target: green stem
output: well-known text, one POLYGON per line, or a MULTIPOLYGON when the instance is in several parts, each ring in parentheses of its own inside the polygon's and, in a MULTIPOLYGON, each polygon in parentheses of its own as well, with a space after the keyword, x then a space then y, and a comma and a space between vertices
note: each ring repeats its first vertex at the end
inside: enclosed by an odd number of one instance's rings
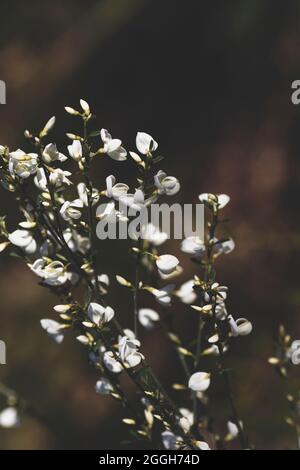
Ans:
POLYGON ((24 196, 32 206, 36 213, 38 218, 42 223, 44 225, 45 229, 49 231, 53 238, 60 247, 64 253, 66 257, 73 266, 78 273, 85 281, 91 290, 93 290, 93 286, 84 270, 81 269, 81 265, 76 259, 73 252, 69 248, 64 239, 56 230, 53 226, 46 213, 45 214, 42 207, 41 211, 37 206, 35 202, 27 192, 25 188, 20 182, 19 187, 24 196))

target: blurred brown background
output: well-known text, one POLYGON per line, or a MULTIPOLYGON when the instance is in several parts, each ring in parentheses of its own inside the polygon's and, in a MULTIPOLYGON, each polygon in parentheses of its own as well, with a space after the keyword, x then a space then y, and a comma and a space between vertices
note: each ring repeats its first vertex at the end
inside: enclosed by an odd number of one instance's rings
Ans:
MULTIPOLYGON (((236 342, 228 360, 237 371, 236 384, 239 406, 250 436, 259 448, 281 448, 294 445, 294 437, 284 422, 286 409, 282 386, 266 360, 272 352, 272 338, 278 322, 283 320, 296 338, 300 336, 299 310, 300 304, 298 253, 300 242, 299 217, 298 211, 300 131, 300 108, 291 103, 291 81, 300 78, 300 1, 251 0, 231 1, 70 0, 26 1, 9 0, 1 3, 0 79, 7 83, 7 104, 0 106, 0 142, 14 148, 24 146, 23 130, 40 128, 53 113, 58 117, 53 136, 62 152, 67 144, 63 131, 74 131, 73 120, 63 112, 63 105, 76 106, 80 97, 88 101, 97 115, 99 124, 123 140, 126 147, 133 150, 136 130, 149 132, 159 141, 160 151, 167 157, 162 168, 180 179, 182 186, 181 201, 196 202, 199 192, 227 192, 233 200, 225 211, 230 220, 230 230, 237 244, 235 252, 219 262, 218 278, 231 288, 229 303, 233 316, 246 316, 254 323, 254 331, 251 336, 236 342)), ((120 448, 119 442, 126 437, 126 428, 120 425, 120 409, 114 402, 96 395, 93 390, 97 375, 87 364, 85 349, 70 337, 60 346, 55 345, 39 327, 40 318, 52 316, 55 298, 37 285, 37 280, 22 263, 13 258, 2 256, 0 274, 0 337, 7 342, 7 365, 0 367, 0 379, 15 389, 41 412, 42 418, 26 417, 20 429, 0 430, 0 448, 5 449, 89 448, 104 449, 120 448)), ((159 330, 145 337, 144 352, 166 385, 178 379, 179 367, 159 330)), ((94 168, 95 187, 103 188, 105 177, 112 172, 123 181, 133 177, 133 167, 106 159, 94 168)), ((128 274, 124 246, 101 250, 102 272, 128 274)), ((177 305, 174 309, 175 325, 187 338, 195 325, 195 316, 186 308, 177 305)), ((12 195, 1 190, 1 215, 8 212, 11 230, 18 220, 12 195)), ((125 305, 123 325, 129 325, 127 319, 130 309, 127 294, 112 282, 111 305, 117 307, 116 297, 125 305)), ((229 416, 227 407, 216 388, 212 411, 219 425, 229 416)), ((194 268, 183 254, 179 254, 185 269, 183 280, 191 278, 194 268)), ((169 248, 176 251, 179 243, 169 242, 169 248)), ((126 383, 129 393, 135 391, 126 383)))

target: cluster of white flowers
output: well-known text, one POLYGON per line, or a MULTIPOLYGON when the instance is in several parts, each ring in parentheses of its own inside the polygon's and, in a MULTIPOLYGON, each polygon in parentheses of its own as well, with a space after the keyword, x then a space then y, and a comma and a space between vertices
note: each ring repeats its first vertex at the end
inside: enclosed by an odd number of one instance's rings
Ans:
MULTIPOLYGON (((230 388, 230 375, 226 367, 226 353, 233 341, 240 341, 253 330, 249 319, 232 315, 227 307, 228 288, 217 281, 215 265, 218 258, 233 251, 235 247, 232 237, 219 235, 219 213, 229 204, 229 195, 204 193, 197 196, 207 212, 205 236, 190 235, 181 242, 180 248, 183 253, 190 255, 197 271, 177 284, 176 280, 183 272, 178 253, 176 257, 167 250, 160 252, 169 235, 151 222, 141 223, 140 228, 131 238, 130 257, 134 264, 134 276, 131 281, 116 273, 117 282, 132 294, 133 318, 120 314, 125 309, 114 300, 106 302, 111 285, 107 274, 99 273, 98 248, 95 244, 95 221, 125 221, 136 212, 148 211, 159 199, 176 195, 181 188, 177 178, 156 167, 163 158, 157 153, 158 143, 149 133, 138 132, 135 139, 136 151, 127 151, 119 138, 115 138, 104 128, 91 132, 89 126, 94 117, 86 100, 80 100, 80 111, 66 105, 66 111, 71 115, 80 118, 83 124, 83 135, 68 133, 69 144, 66 150, 61 152, 54 143, 45 141, 55 123, 55 117, 51 118, 37 135, 25 130, 26 139, 35 152, 11 151, 6 147, 0 146, 1 182, 4 188, 17 194, 23 219, 15 230, 8 230, 4 218, 0 219, 0 252, 8 248, 22 256, 32 272, 38 277, 42 286, 57 294, 61 300, 54 308, 56 318, 41 318, 41 326, 56 343, 61 343, 66 333, 74 331, 78 341, 86 348, 90 360, 99 373, 95 388, 97 394, 109 396, 127 405, 127 398, 119 376, 127 374, 144 396, 138 402, 136 416, 123 419, 124 423, 133 427, 133 436, 151 440, 153 432, 158 432, 165 449, 194 449, 207 450, 218 447, 220 435, 208 426, 210 416, 205 406, 213 389, 216 370, 225 378, 224 387, 230 409, 224 443, 238 438, 242 448, 248 448, 244 426, 233 403, 230 388), (183 407, 171 400, 148 364, 142 340, 152 329, 160 329, 171 342, 183 368, 182 383, 173 384, 173 389, 184 393, 183 407), (129 155, 139 174, 134 189, 112 174, 107 175, 100 184, 93 184, 89 173, 91 161, 100 161, 104 155, 117 162, 124 162, 129 155), (199 323, 197 333, 183 340, 176 331, 175 310, 180 314, 184 308, 188 312, 185 318, 196 314, 199 323), (211 356, 218 366, 212 368, 206 356, 211 356), (72 180, 72 166, 76 168, 75 186, 72 180), (128 329, 123 327, 124 318, 131 322, 128 329), (156 307, 148 306, 147 297, 156 307), (78 182, 78 174, 82 176, 82 181, 78 182)), ((287 335, 282 335, 278 354, 269 360, 283 373, 289 364, 300 364, 300 342, 291 340, 287 335)), ((0 425, 7 428, 19 423, 18 408, 8 407, 0 413, 0 425)))
MULTIPOLYGON (((232 238, 218 239, 216 233, 219 211, 227 205, 231 198, 225 194, 214 195, 207 193, 199 194, 199 201, 204 203, 211 215, 205 239, 195 236, 188 237, 181 242, 181 250, 185 253, 192 255, 195 261, 203 267, 204 271, 203 279, 198 276, 182 285, 175 293, 182 302, 188 304, 200 315, 198 342, 201 337, 203 343, 203 328, 206 333, 207 347, 197 348, 197 354, 223 356, 220 363, 222 368, 224 363, 223 355, 228 350, 230 337, 249 335, 252 330, 252 323, 244 318, 234 319, 232 315, 228 314, 225 302, 228 294, 228 288, 215 281, 213 266, 215 261, 220 255, 229 253, 234 249, 235 245, 232 238), (195 304, 198 298, 199 303, 195 304)), ((195 361, 195 372, 189 377, 188 386, 198 399, 203 399, 203 393, 208 389, 211 379, 210 373, 204 372, 198 372, 199 362, 199 356, 195 361)), ((241 426, 237 424, 237 433, 241 439, 242 446, 246 445, 244 441, 244 436, 240 436, 243 432, 241 426)))
MULTIPOLYGON (((127 207, 134 211, 139 212, 147 207, 158 199, 159 195, 163 194, 171 196, 177 193, 180 189, 180 185, 176 177, 168 176, 160 169, 157 174, 153 176, 153 185, 155 189, 151 195, 147 194, 145 189, 142 184, 133 192, 129 194, 129 186, 121 182, 116 183, 116 177, 110 174, 106 179, 106 188, 100 193, 107 197, 110 201, 105 204, 102 204, 100 209, 97 213, 98 219, 109 221, 116 219, 121 220, 127 220, 127 207), (116 208, 116 202, 118 202, 118 208, 116 208)), ((129 152, 134 161, 145 170, 145 158, 151 156, 158 146, 157 142, 149 134, 142 132, 138 132, 136 138, 136 144, 137 150, 143 155, 141 156, 132 151, 129 152)), ((113 158, 120 161, 126 159, 127 152, 122 148, 120 139, 111 139, 107 141, 109 134, 102 129, 101 133, 102 139, 106 143, 100 151, 106 153, 113 158), (113 143, 111 148, 110 143, 113 143)), ((159 236, 163 236, 153 224, 146 224, 141 227, 141 233, 145 239, 148 235, 154 237, 157 231, 159 236), (154 232, 151 235, 150 231, 154 232)))

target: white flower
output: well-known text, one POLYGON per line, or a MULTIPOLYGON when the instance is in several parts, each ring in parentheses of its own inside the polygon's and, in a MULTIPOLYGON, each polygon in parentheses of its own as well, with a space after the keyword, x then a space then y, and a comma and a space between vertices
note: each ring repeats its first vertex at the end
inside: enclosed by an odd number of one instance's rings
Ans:
POLYGON ((153 328, 155 324, 155 322, 159 321, 159 315, 155 310, 148 308, 140 308, 138 312, 138 317, 140 322, 145 328, 149 330, 153 328))
POLYGON ((101 129, 100 135, 104 145, 102 151, 107 154, 107 155, 113 159, 118 161, 122 161, 126 160, 127 152, 123 146, 122 148, 122 141, 119 139, 113 139, 109 132, 105 129, 101 129))
POLYGON ((110 321, 111 321, 114 316, 114 311, 110 306, 104 307, 101 305, 97 303, 93 302, 91 302, 88 307, 88 316, 91 320, 94 323, 98 326, 102 326, 110 321))
POLYGON ((39 167, 34 178, 34 183, 38 189, 42 191, 46 191, 47 189, 47 180, 44 169, 39 167))
MULTIPOLYGON (((121 210, 125 211, 122 207, 123 204, 131 209, 136 212, 139 212, 146 209, 149 206, 156 201, 158 197, 155 193, 151 196, 149 198, 145 199, 145 195, 142 189, 138 188, 139 189, 136 189, 134 195, 130 193, 120 197, 119 199, 120 205, 121 210)), ((134 214, 133 214, 129 212, 129 215, 136 215, 134 214)))
POLYGON ((45 146, 45 147, 43 151, 42 156, 43 161, 47 164, 49 164, 54 161, 59 161, 63 162, 67 160, 67 157, 63 154, 58 151, 55 143, 50 143, 45 146))
POLYGON ((161 255, 157 258, 156 262, 159 272, 163 274, 164 275, 168 275, 175 271, 179 263, 179 261, 175 256, 166 254, 165 255, 161 255))
POLYGON ((123 366, 122 365, 115 357, 112 351, 106 351, 103 356, 103 361, 108 370, 114 373, 119 373, 123 370, 123 366))
POLYGON ((113 198, 117 200, 122 196, 126 195, 129 189, 129 186, 123 183, 116 183, 115 185, 116 179, 114 175, 111 175, 106 178, 106 196, 110 198, 113 198))
POLYGON ((138 350, 140 343, 137 339, 131 339, 126 336, 120 338, 118 346, 119 354, 121 360, 128 368, 135 367, 140 364, 144 357, 138 350))
POLYGON ((37 172, 38 166, 38 155, 35 153, 30 153, 26 154, 25 152, 19 149, 9 154, 10 159, 9 160, 9 170, 12 176, 16 175, 24 179, 37 172))
POLYGON ((107 285, 105 286, 109 286, 110 282, 109 280, 109 276, 106 274, 102 274, 98 276, 98 281, 101 283, 107 285))
POLYGON ((204 441, 196 441, 195 443, 196 447, 197 447, 201 450, 211 450, 208 444, 204 441))
POLYGON ((76 139, 77 140, 73 140, 72 144, 67 147, 70 157, 74 159, 75 161, 79 162, 82 158, 82 146, 81 141, 76 139))
POLYGON ((67 178, 72 175, 72 173, 68 171, 64 171, 59 168, 57 168, 50 171, 50 177, 49 175, 50 182, 52 185, 58 188, 64 185, 64 184, 68 186, 72 184, 72 182, 67 178))
POLYGON ((5 408, 0 412, 0 425, 4 428, 11 428, 18 425, 20 423, 20 419, 18 414, 18 410, 14 407, 10 406, 5 408))
POLYGON ((206 250, 204 241, 199 237, 197 236, 189 236, 182 241, 181 246, 181 250, 186 253, 191 254, 195 256, 202 256, 205 254, 205 250, 206 250))
POLYGON ((9 239, 11 243, 23 249, 24 249, 25 253, 28 254, 32 254, 36 251, 37 247, 37 244, 32 235, 30 231, 26 230, 21 230, 17 229, 8 236, 9 239))
POLYGON ((134 210, 135 211, 140 211, 147 205, 145 204, 149 204, 149 200, 145 201, 145 196, 142 190, 140 189, 136 189, 134 194, 126 194, 119 197, 120 205, 121 208, 122 204, 134 210))
POLYGON ((130 329, 125 329, 124 332, 127 335, 123 337, 119 337, 118 353, 114 353, 111 351, 104 351, 103 357, 103 361, 108 370, 114 373, 120 373, 123 369, 123 363, 127 367, 135 367, 144 357, 136 350, 140 345, 139 341, 135 339, 134 333, 130 329))
MULTIPOLYGON (((84 206, 88 206, 88 194, 86 184, 82 182, 80 182, 79 184, 78 182, 77 188, 79 199, 83 202, 84 206)), ((98 202, 99 198, 99 192, 96 190, 98 189, 93 188, 91 197, 92 205, 96 204, 98 202)))
POLYGON ((48 335, 52 337, 55 342, 60 343, 64 340, 64 335, 61 330, 62 330, 62 325, 56 321, 51 319, 42 319, 40 322, 42 327, 48 334, 48 335))
MULTIPOLYGON (((133 340, 136 340, 136 345, 136 346, 140 347, 141 344, 140 341, 137 340, 136 339, 135 333, 130 329, 128 328, 126 328, 122 331, 124 331, 126 337, 133 340)), ((119 336, 119 341, 121 340, 122 336, 119 336)))
POLYGON ((221 209, 225 207, 229 202, 230 201, 230 197, 228 195, 224 194, 219 194, 218 196, 217 194, 218 201, 218 205, 219 209, 221 209))
POLYGON ((64 284, 69 278, 69 274, 65 270, 63 263, 59 261, 52 261, 48 265, 44 259, 37 259, 33 264, 29 264, 30 269, 37 275, 43 278, 46 284, 55 286, 64 284))
POLYGON ((188 387, 192 390, 198 392, 202 392, 208 389, 208 388, 210 384, 210 374, 206 372, 195 372, 190 378, 188 383, 188 387))
POLYGON ((291 345, 287 353, 288 358, 291 360, 292 364, 296 365, 300 364, 300 340, 294 340, 291 345))
POLYGON ((234 250, 235 246, 235 244, 232 238, 229 238, 229 239, 222 242, 219 242, 216 238, 214 246, 215 250, 218 255, 223 254, 228 254, 234 250))
MULTIPOLYGON (((51 169, 49 177, 50 182, 53 186, 57 188, 61 188, 64 184, 69 185, 73 183, 67 178, 72 174, 68 171, 64 171, 59 168, 55 169, 51 169)), ((34 182, 37 187, 42 191, 48 191, 48 184, 44 169, 42 168, 38 168, 37 172, 34 178, 34 182)))
POLYGON ((194 303, 197 297, 197 295, 193 287, 194 287, 195 282, 192 278, 191 280, 187 281, 181 285, 179 289, 174 292, 176 293, 174 293, 182 302, 186 304, 190 304, 194 303))
POLYGON ((194 423, 194 414, 189 409, 185 408, 180 408, 179 410, 182 416, 182 417, 179 422, 182 428, 185 432, 188 432, 193 425, 194 423))
MULTIPOLYGON (((231 421, 228 421, 227 424, 228 434, 226 437, 227 442, 229 440, 235 439, 238 436, 239 432, 238 425, 231 421)), ((242 428, 243 426, 243 425, 241 421, 239 422, 242 428)))
POLYGON ((112 385, 110 381, 107 378, 103 377, 97 381, 95 386, 95 390, 97 394, 106 395, 108 395, 114 390, 112 385))
POLYGON ((214 282, 211 287, 211 288, 217 296, 217 297, 222 299, 223 301, 226 300, 227 297, 228 287, 223 285, 219 285, 219 283, 215 282, 214 282))
POLYGON ((174 289, 174 284, 169 284, 160 289, 152 288, 150 291, 155 297, 158 302, 159 303, 165 306, 169 306, 171 303, 171 293, 174 289))
POLYGON ((215 208, 221 209, 225 207, 230 200, 229 196, 225 194, 214 195, 214 194, 207 193, 203 193, 198 196, 201 203, 205 202, 209 205, 215 208))
POLYGON ((161 230, 151 222, 147 224, 142 226, 141 234, 141 238, 148 241, 150 243, 155 246, 159 246, 164 243, 167 239, 168 238, 168 234, 164 232, 160 231, 161 230))
POLYGON ((175 195, 180 189, 180 184, 176 177, 171 176, 167 176, 167 175, 164 171, 160 170, 159 170, 157 174, 154 177, 155 186, 157 187, 160 194, 173 195, 175 195))
POLYGON ((182 417, 179 420, 179 424, 185 433, 189 432, 191 426, 190 425, 187 419, 188 418, 182 417))
POLYGON ((122 220, 123 215, 122 214, 122 213, 116 210, 114 201, 109 202, 101 204, 97 207, 96 215, 98 220, 102 221, 106 221, 112 223, 116 223, 118 218, 122 220))
POLYGON ((174 278, 175 277, 179 276, 183 272, 183 268, 182 267, 178 265, 175 270, 167 274, 159 270, 158 269, 158 273, 161 279, 164 280, 170 280, 174 278))
POLYGON ((244 318, 240 318, 236 320, 235 321, 231 315, 229 315, 228 318, 229 323, 231 331, 234 337, 235 336, 244 336, 250 334, 252 330, 252 324, 248 320, 244 318))
POLYGON ((64 220, 69 221, 72 219, 79 219, 82 215, 80 210, 83 206, 83 202, 79 199, 75 199, 74 201, 65 201, 63 205, 61 206, 60 213, 64 220))
POLYGON ((170 431, 167 430, 161 433, 162 440, 163 446, 164 444, 165 449, 170 450, 175 450, 179 448, 183 441, 181 437, 180 436, 176 436, 170 431))
POLYGON ((152 136, 146 133, 142 132, 138 132, 136 138, 136 146, 139 152, 145 155, 155 151, 158 147, 158 143, 152 138, 152 136))

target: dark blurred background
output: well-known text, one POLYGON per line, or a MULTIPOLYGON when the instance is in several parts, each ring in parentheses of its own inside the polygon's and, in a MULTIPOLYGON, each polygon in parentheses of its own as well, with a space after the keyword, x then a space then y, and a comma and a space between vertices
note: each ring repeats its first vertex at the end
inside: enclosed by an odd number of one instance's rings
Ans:
MULTIPOLYGON (((67 142, 63 132, 76 130, 74 119, 64 113, 63 105, 77 106, 79 98, 86 98, 97 115, 99 125, 122 139, 126 148, 133 150, 136 130, 150 132, 159 142, 160 152, 167 157, 162 166, 169 173, 180 178, 182 190, 179 200, 195 203, 200 192, 227 192, 233 199, 225 211, 230 220, 230 232, 237 244, 236 250, 219 262, 218 275, 220 281, 230 287, 229 305, 233 315, 249 318, 255 326, 252 335, 236 342, 228 360, 236 371, 235 382, 239 406, 250 436, 259 448, 281 448, 294 445, 293 433, 284 423, 286 409, 282 385, 267 362, 278 322, 284 321, 295 338, 300 336, 300 302, 298 254, 300 243, 298 206, 300 133, 300 108, 291 103, 291 81, 300 78, 300 1, 292 0, 288 2, 269 0, 220 1, 81 0, 21 1, 12 0, 1 2, 0 78, 7 83, 7 104, 0 106, 0 142, 12 148, 24 147, 24 128, 39 129, 52 114, 58 116, 53 138, 64 152, 67 142)), ((41 411, 42 417, 26 416, 20 429, 0 430, 0 448, 5 449, 91 448, 102 449, 118 448, 127 431, 120 423, 121 410, 113 401, 97 396, 94 392, 97 373, 87 366, 86 351, 69 336, 59 347, 51 341, 39 326, 40 317, 55 317, 52 308, 57 299, 37 285, 37 280, 22 262, 2 255, 0 274, 0 336, 7 344, 7 365, 0 368, 0 378, 41 411)), ((161 331, 156 330, 145 337, 144 352, 155 370, 166 385, 178 380, 180 369, 161 331)), ((114 173, 123 181, 134 178, 134 166, 104 159, 92 169, 96 188, 103 188, 106 175, 114 173)), ((127 274, 126 248, 118 246, 100 251, 102 272, 127 274)), ((176 305, 173 310, 175 327, 187 338, 195 326, 195 316, 187 307, 176 305)), ((126 292, 113 282, 109 300, 112 306, 125 305, 123 324, 127 326, 130 303, 126 292)), ((13 195, 1 190, 1 214, 9 213, 10 229, 18 221, 13 195)), ((211 411, 220 427, 229 412, 221 394, 213 389, 214 401, 211 411)), ((182 281, 191 278, 194 268, 186 256, 178 252, 185 270, 182 281)), ((179 244, 173 241, 165 248, 176 252, 179 244)), ((134 389, 125 381, 128 392, 134 394, 134 389)))

